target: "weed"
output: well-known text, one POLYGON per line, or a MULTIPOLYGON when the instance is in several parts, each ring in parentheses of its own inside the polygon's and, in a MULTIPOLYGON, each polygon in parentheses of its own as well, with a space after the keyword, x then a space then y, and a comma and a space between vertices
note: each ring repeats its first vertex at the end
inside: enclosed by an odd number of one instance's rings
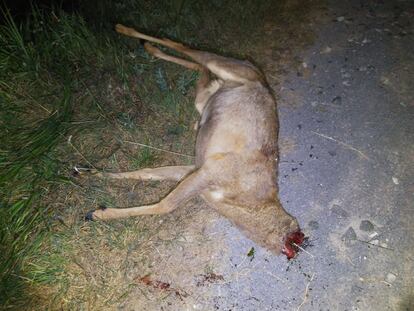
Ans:
POLYGON ((136 169, 148 167, 151 167, 156 160, 156 157, 154 153, 148 148, 144 147, 136 155, 132 157, 131 162, 132 169, 136 169))

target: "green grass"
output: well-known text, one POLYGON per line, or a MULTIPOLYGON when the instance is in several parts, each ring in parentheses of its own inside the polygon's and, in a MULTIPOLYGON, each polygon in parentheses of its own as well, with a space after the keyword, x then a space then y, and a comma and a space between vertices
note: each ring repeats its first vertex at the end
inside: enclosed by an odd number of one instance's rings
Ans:
POLYGON ((5 308, 18 308, 25 300, 28 286, 38 283, 42 283, 51 278, 51 273, 33 273, 39 266, 27 260, 38 253, 49 230, 52 211, 48 210, 47 198, 56 185, 69 182, 64 173, 64 164, 58 154, 58 147, 74 129, 72 123, 76 100, 78 105, 82 100, 80 83, 94 70, 107 64, 105 58, 113 46, 108 43, 101 43, 88 31, 82 18, 76 15, 67 15, 45 14, 34 8, 32 18, 24 25, 16 25, 7 10, 3 9, 2 13, 6 19, 6 24, 0 28, 0 182, 1 191, 0 212, 0 301, 5 308))
MULTIPOLYGON (((124 299, 131 289, 129 284, 121 284, 118 270, 122 256, 154 234, 145 231, 146 225, 136 225, 133 221, 111 225, 101 224, 83 225, 82 213, 103 203, 108 206, 122 205, 122 185, 100 185, 72 178, 71 169, 74 165, 84 165, 113 170, 128 170, 157 165, 190 164, 190 159, 127 143, 133 141, 184 154, 192 155, 195 135, 192 129, 197 116, 193 103, 193 89, 198 74, 149 57, 137 41, 117 35, 112 26, 119 22, 156 36, 166 36, 198 48, 240 57, 257 55, 267 42, 264 33, 266 20, 288 29, 272 39, 274 44, 288 40, 296 28, 285 23, 302 19, 307 6, 293 0, 293 8, 284 6, 290 1, 282 1, 275 5, 273 1, 230 1, 224 8, 221 1, 178 0, 174 1, 103 1, 83 2, 80 8, 82 15, 65 13, 58 9, 42 10, 35 8, 24 23, 17 25, 3 7, 2 13, 7 19, 0 31, 0 308, 13 310, 54 309, 87 309, 91 300, 97 299, 95 309, 112 307, 124 299), (119 255, 112 266, 113 252, 119 255)), ((144 201, 152 202, 158 198, 148 186, 144 201)))
POLYGON ((156 159, 154 152, 147 148, 143 148, 141 152, 139 152, 134 156, 132 157, 131 162, 132 168, 135 169, 143 168, 152 166, 156 159))
POLYGON ((46 190, 47 184, 56 180, 56 161, 50 157, 54 147, 65 133, 71 113, 71 93, 69 83, 65 82, 65 77, 60 77, 62 82, 57 85, 49 85, 47 81, 42 81, 43 70, 39 54, 33 45, 26 44, 20 30, 6 12, 2 12, 7 19, 7 25, 2 28, 0 34, 0 60, 1 64, 0 91, 1 118, 0 125, 1 140, 0 151, 0 183, 1 189, 0 230, 0 298, 6 304, 16 296, 22 293, 23 280, 22 271, 25 259, 41 245, 44 226, 44 219, 47 209, 38 202, 46 190), (57 91, 58 87, 63 96, 49 96, 48 102, 43 104, 44 91, 50 92, 57 91), (36 95, 35 89, 39 89, 42 93, 36 95))

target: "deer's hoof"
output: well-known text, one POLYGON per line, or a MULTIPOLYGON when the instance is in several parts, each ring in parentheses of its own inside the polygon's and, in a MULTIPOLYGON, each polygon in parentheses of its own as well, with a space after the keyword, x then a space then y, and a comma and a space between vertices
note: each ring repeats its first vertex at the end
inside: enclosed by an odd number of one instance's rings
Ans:
POLYGON ((77 177, 85 176, 90 175, 95 175, 99 172, 97 170, 93 168, 83 167, 74 166, 72 170, 72 176, 77 177))
POLYGON ((92 210, 88 212, 85 216, 85 221, 93 221, 95 220, 93 214, 95 210, 92 210))
POLYGON ((100 204, 99 209, 95 210, 92 210, 88 212, 85 216, 85 221, 94 221, 98 219, 100 218, 98 216, 98 218, 93 214, 97 211, 100 212, 106 210, 107 208, 106 206, 102 205, 101 206, 100 204))

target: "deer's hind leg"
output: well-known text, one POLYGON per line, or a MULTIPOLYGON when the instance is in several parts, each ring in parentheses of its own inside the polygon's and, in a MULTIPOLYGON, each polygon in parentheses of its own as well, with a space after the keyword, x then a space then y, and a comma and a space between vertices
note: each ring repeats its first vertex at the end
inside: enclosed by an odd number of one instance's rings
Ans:
POLYGON ((168 55, 162 52, 147 42, 144 46, 149 53, 159 58, 179 64, 194 70, 202 70, 206 68, 214 74, 220 79, 226 81, 232 81, 240 83, 245 83, 249 81, 260 81, 264 80, 263 76, 259 70, 252 64, 250 62, 222 56, 213 53, 201 51, 189 48, 179 43, 177 43, 168 39, 157 39, 155 42, 173 49, 193 59, 197 63, 195 63, 168 55))
POLYGON ((196 92, 195 105, 198 112, 202 114, 204 108, 210 97, 216 93, 220 89, 223 84, 223 81, 219 79, 210 79, 210 74, 208 69, 204 68, 201 72, 201 76, 197 82, 196 92))
MULTIPOLYGON (((214 53, 196 50, 185 46, 183 44, 172 41, 168 39, 160 39, 149 37, 148 38, 154 39, 153 42, 166 46, 186 55, 194 60, 197 64, 185 60, 180 60, 181 64, 191 69, 197 69, 197 65, 198 63, 201 68, 206 68, 214 74, 220 79, 226 81, 231 81, 239 83, 245 83, 249 81, 264 81, 264 77, 257 67, 256 67, 250 62, 229 57, 225 57, 214 53)), ((164 54, 170 59, 164 58, 164 59, 179 63, 171 59, 175 58, 164 54)))
POLYGON ((202 66, 198 64, 184 59, 169 55, 163 52, 149 43, 147 41, 144 45, 144 47, 147 52, 155 57, 171 62, 181 65, 189 69, 194 70, 202 70, 203 68, 202 66))
POLYGON ((209 70, 201 65, 176 57, 168 55, 157 48, 146 42, 144 46, 148 53, 149 53, 155 57, 171 62, 178 64, 190 69, 194 70, 198 70, 201 72, 201 76, 197 82, 195 104, 197 111, 201 114, 203 110, 205 105, 210 97, 223 85, 223 81, 218 79, 210 80, 210 74, 209 70))
MULTIPOLYGON (((243 61, 228 57, 224 57, 216 54, 197 50, 189 48, 180 43, 178 43, 168 39, 161 39, 146 35, 139 32, 134 29, 119 24, 115 27, 117 32, 132 37, 142 39, 168 47, 181 53, 193 59, 197 63, 209 69, 211 72, 224 81, 228 80, 240 83, 245 83, 249 81, 264 81, 263 75, 260 72, 254 65, 247 61, 243 61)), ((197 65, 187 61, 181 60, 181 64, 189 68, 197 65), (183 64, 191 65, 189 67, 183 64)), ((170 60, 175 57, 168 56, 170 60)))

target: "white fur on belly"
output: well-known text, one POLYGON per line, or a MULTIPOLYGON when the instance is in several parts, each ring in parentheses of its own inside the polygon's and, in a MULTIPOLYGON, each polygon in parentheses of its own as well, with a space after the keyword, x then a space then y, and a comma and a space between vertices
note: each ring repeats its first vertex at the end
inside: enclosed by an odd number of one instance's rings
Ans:
POLYGON ((219 201, 223 199, 224 197, 224 195, 222 191, 216 190, 218 191, 211 191, 210 194, 212 198, 213 199, 217 201, 219 201))

